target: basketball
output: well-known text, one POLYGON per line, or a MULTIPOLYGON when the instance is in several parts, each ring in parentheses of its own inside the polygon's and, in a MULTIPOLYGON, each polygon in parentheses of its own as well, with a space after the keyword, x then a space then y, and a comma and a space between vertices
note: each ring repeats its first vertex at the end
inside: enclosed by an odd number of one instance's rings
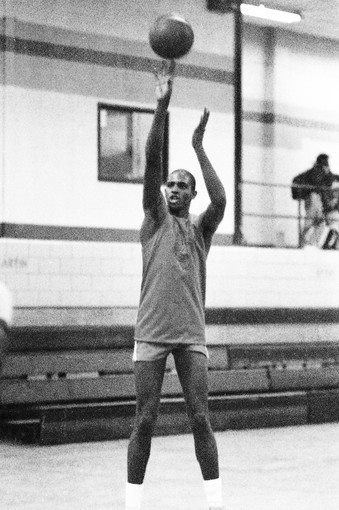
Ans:
POLYGON ((171 14, 169 15, 164 15, 157 18, 150 30, 149 35, 149 40, 152 50, 159 56, 165 59, 177 59, 182 57, 190 51, 194 41, 194 35, 192 27, 184 18, 177 14, 171 14))

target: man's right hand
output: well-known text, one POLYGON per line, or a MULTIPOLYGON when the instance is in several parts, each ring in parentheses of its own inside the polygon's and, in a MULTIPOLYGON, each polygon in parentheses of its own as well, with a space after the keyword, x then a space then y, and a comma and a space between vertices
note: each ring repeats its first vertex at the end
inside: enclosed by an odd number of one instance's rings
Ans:
POLYGON ((175 67, 175 60, 163 60, 161 70, 155 74, 156 80, 156 95, 159 105, 164 106, 167 108, 171 97, 172 91, 173 79, 175 67))

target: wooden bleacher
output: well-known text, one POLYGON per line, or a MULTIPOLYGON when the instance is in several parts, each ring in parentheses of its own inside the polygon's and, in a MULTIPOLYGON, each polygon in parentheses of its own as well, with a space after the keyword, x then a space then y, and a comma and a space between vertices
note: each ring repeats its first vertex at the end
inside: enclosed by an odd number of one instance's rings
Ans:
MULTIPOLYGON (((26 326, 12 327, 10 340, 11 349, 5 361, 0 379, 0 417, 2 434, 13 436, 23 441, 50 444, 108 439, 127 438, 130 434, 134 415, 135 397, 132 356, 133 340, 133 329, 132 325, 102 326, 26 326)), ((313 314, 314 325, 308 324, 309 317, 291 327, 280 327, 283 323, 281 316, 267 322, 267 313, 256 312, 248 322, 236 323, 239 318, 223 312, 207 311, 207 336, 209 340, 210 363, 209 368, 211 421, 215 431, 236 428, 274 426, 339 420, 339 344, 337 315, 326 315, 326 321, 313 314), (307 342, 294 336, 305 329, 315 334, 307 342), (268 336, 272 337, 272 343, 267 341, 268 336)), ((156 434, 184 433, 190 431, 181 390, 171 355, 168 360, 162 393, 162 400, 156 434)))

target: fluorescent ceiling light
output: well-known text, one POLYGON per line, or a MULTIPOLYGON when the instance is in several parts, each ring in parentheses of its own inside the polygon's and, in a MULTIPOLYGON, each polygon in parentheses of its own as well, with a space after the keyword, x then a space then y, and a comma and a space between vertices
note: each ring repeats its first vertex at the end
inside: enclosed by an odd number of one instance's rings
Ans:
POLYGON ((240 8, 243 15, 266 19, 283 23, 293 23, 300 22, 301 18, 301 15, 297 13, 284 11, 276 9, 267 8, 261 4, 259 6, 247 4, 241 4, 240 8))

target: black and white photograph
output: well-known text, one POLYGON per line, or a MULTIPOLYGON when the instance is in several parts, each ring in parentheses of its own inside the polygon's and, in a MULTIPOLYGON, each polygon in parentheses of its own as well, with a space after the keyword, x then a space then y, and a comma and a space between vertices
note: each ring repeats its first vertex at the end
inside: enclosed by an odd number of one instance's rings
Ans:
POLYGON ((338 510, 339 502, 339 0, 0 0, 0 510, 338 510))

